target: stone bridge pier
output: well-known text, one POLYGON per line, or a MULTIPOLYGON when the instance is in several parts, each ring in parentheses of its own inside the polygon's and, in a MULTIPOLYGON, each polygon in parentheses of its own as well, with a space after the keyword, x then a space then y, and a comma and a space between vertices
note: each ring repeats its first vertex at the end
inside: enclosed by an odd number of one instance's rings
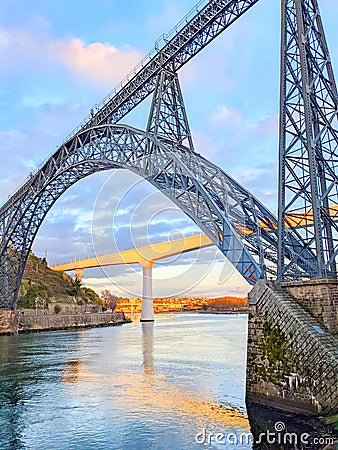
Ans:
POLYGON ((338 408, 338 330, 337 323, 338 301, 338 280, 315 279, 310 281, 282 283, 259 281, 249 294, 249 310, 247 372, 247 403, 256 403, 291 412, 328 416, 337 414, 338 408))

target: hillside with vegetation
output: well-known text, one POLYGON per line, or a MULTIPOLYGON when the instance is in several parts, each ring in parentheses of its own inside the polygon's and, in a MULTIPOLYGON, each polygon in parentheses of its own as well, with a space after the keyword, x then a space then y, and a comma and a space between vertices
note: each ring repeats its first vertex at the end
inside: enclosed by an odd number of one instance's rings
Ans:
POLYGON ((239 297, 227 296, 223 296, 225 297, 221 297, 209 299, 207 301, 203 306, 206 305, 206 309, 214 310, 219 311, 235 309, 244 309, 248 307, 248 301, 247 297, 243 298, 239 297))
POLYGON ((29 255, 21 283, 18 298, 18 308, 26 308, 30 309, 35 307, 35 299, 38 297, 44 300, 46 306, 51 302, 56 302, 66 303, 75 301, 78 305, 91 304, 101 304, 101 299, 93 290, 81 286, 81 284, 77 279, 73 280, 69 275, 61 272, 55 272, 48 267, 46 261, 37 257, 31 252, 29 255))

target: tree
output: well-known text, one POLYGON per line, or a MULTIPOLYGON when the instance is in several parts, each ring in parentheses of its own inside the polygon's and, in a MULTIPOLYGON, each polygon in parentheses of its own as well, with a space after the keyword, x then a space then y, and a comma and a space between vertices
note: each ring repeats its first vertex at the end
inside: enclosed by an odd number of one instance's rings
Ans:
POLYGON ((56 304, 54 307, 54 310, 55 314, 59 314, 59 313, 62 309, 60 305, 56 304))
POLYGON ((103 290, 101 293, 101 297, 107 309, 111 309, 113 312, 115 309, 118 298, 114 295, 111 294, 109 290, 103 290))
POLYGON ((73 296, 76 297, 80 294, 81 290, 81 281, 76 277, 74 281, 72 280, 71 284, 72 284, 70 288, 67 289, 67 292, 68 294, 73 296))

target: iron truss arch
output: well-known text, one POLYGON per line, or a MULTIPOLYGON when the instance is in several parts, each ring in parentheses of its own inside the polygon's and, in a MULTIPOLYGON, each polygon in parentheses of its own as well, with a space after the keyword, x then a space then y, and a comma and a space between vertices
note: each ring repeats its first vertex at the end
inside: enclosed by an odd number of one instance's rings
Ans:
MULTIPOLYGON (((117 168, 128 169, 138 174, 158 188, 185 212, 213 241, 249 283, 253 284, 267 272, 276 275, 277 251, 277 219, 253 196, 222 170, 196 153, 176 143, 164 144, 148 133, 123 125, 102 125, 84 131, 73 137, 51 156, 44 166, 27 181, 0 210, 0 309, 15 309, 20 282, 31 246, 41 224, 51 207, 66 190, 81 179, 96 172, 117 168)), ((287 252, 297 252, 297 238, 290 230, 290 245, 287 252)), ((300 275, 304 276, 312 256, 299 264, 300 275)))

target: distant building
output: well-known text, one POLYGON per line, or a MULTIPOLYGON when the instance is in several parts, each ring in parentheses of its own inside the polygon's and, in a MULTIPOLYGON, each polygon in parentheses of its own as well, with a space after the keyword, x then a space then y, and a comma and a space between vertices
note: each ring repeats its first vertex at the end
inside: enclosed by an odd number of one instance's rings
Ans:
MULTIPOLYGON (((217 311, 242 309, 247 307, 247 298, 225 297, 210 299, 206 297, 197 298, 193 297, 179 298, 181 297, 169 297, 165 298, 154 298, 154 313, 162 313, 174 311, 205 310, 212 310, 217 311)), ((116 304, 116 311, 128 314, 142 313, 142 298, 126 298, 118 297, 116 304)))

